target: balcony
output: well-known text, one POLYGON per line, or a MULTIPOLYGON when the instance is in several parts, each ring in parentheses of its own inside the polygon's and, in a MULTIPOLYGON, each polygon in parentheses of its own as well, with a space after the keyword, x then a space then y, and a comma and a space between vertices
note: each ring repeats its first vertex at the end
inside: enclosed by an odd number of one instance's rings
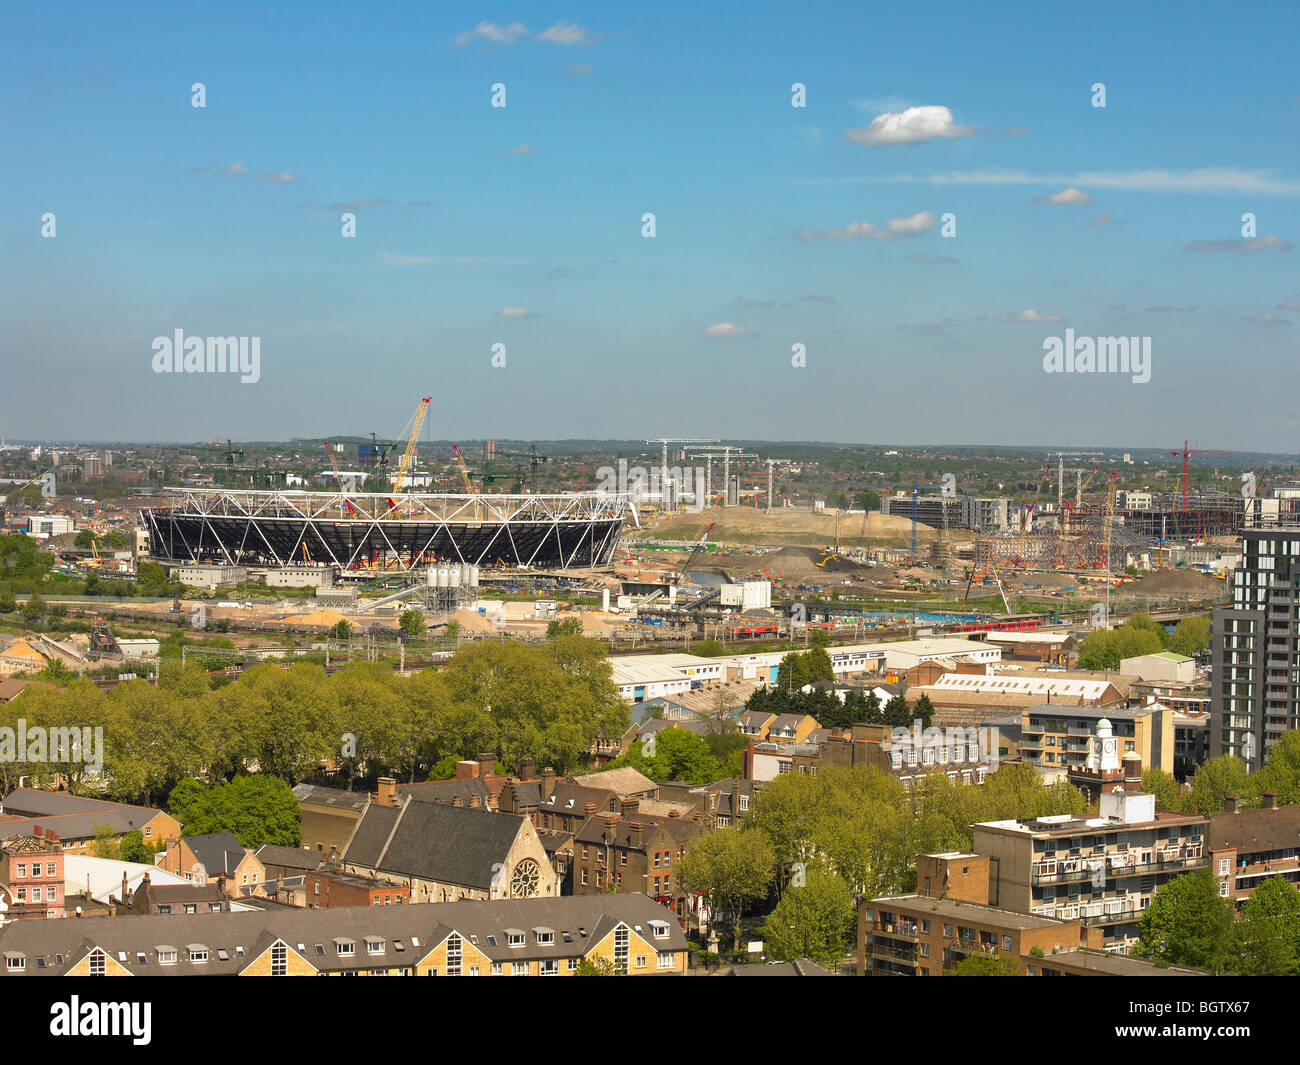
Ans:
POLYGON ((903 950, 879 945, 873 941, 869 943, 866 952, 869 957, 903 963, 909 965, 915 965, 917 961, 917 950, 903 950))
POLYGON ((1058 860, 1056 873, 1039 872, 1040 864, 1036 863, 1031 872, 1031 883, 1035 885, 1075 882, 1090 879, 1098 872, 1102 872, 1109 879, 1148 875, 1163 872, 1197 868, 1205 863, 1197 848, 1196 853, 1189 856, 1154 861, 1146 864, 1121 865, 1110 861, 1111 855, 1090 857, 1086 856, 1079 860, 1080 868, 1067 871, 1062 871, 1068 861, 1058 860), (1104 857, 1105 862, 1104 869, 1096 870, 1086 867, 1088 863, 1104 857))
POLYGON ((887 936, 899 939, 916 941, 918 937, 918 927, 914 922, 880 922, 871 930, 875 936, 887 936))

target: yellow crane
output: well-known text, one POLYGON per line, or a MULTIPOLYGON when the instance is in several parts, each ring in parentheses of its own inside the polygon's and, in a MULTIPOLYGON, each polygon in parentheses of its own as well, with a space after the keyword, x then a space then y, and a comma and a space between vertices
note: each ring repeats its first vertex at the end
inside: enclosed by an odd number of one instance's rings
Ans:
POLYGON ((416 455, 419 436, 432 397, 423 397, 415 414, 406 449, 401 459, 395 481, 394 490, 395 494, 400 494, 413 467, 416 455))
POLYGON ((470 477, 467 465, 460 449, 458 445, 453 444, 453 450, 459 469, 460 474, 466 490, 470 494, 477 494, 477 490, 470 477))

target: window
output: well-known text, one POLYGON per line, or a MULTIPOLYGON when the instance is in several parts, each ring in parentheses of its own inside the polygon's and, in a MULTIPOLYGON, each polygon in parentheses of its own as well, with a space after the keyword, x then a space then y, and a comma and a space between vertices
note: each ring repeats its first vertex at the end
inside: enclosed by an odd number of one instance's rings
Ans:
POLYGON ((209 950, 205 947, 189 947, 189 959, 191 963, 199 964, 206 963, 209 959, 209 950))
POLYGON ((647 963, 647 959, 645 955, 638 955, 636 958, 636 969, 644 969, 647 963))
POLYGON ((534 929, 538 945, 550 946, 554 944, 555 935, 552 929, 534 929))
MULTIPOLYGON (((287 945, 282 942, 277 942, 272 946, 271 955, 271 976, 287 976, 287 945)), ((237 948, 237 953, 242 954, 242 948, 237 948)))
POLYGON ((25 955, 9 953, 5 955, 6 969, 9 971, 24 971, 26 962, 25 955))
POLYGON ((16 867, 15 878, 25 878, 27 874, 27 867, 25 863, 19 863, 16 867))
POLYGON ((1219 884, 1219 893, 1220 897, 1227 898, 1229 895, 1229 882, 1225 880, 1219 884))
POLYGON ((365 942, 368 955, 376 955, 385 953, 385 942, 382 938, 370 937, 366 937, 365 942))
POLYGON ((1012 948, 1012 937, 1008 935, 1004 935, 1002 938, 1003 942, 1003 949, 1009 952, 1012 948))
POLYGON ((52 876, 56 875, 56 865, 53 861, 46 864, 46 876, 52 876))
POLYGON ((507 940, 508 946, 516 948, 525 946, 525 933, 521 931, 511 930, 507 930, 507 940))
POLYGON ((463 947, 462 939, 458 934, 453 932, 447 939, 447 975, 452 976, 458 976, 462 974, 463 947))
POLYGON ((657 969, 672 969, 674 966, 674 953, 670 951, 661 951, 657 953, 657 969))
POLYGON ((558 959, 547 959, 539 962, 539 975, 544 976, 555 976, 559 975, 559 963, 558 959))
POLYGON ((169 966, 177 964, 178 953, 175 948, 159 947, 157 953, 158 964, 162 966, 169 966))
POLYGON ((615 929, 614 940, 614 964, 616 973, 626 975, 628 971, 629 939, 629 929, 625 926, 621 926, 615 929))
POLYGON ((669 933, 669 927, 666 921, 651 921, 649 923, 652 930, 652 934, 654 938, 666 938, 669 933))
POLYGON ((158 909, 158 913, 161 915, 170 915, 171 911, 171 908, 169 904, 159 904, 158 909))
POLYGON ((491 975, 498 976, 502 975, 503 963, 495 960, 491 965, 491 975))
POLYGON ((1226 876, 1229 874, 1230 866, 1230 858, 1221 858, 1219 861, 1219 876, 1226 876))
POLYGON ((88 971, 90 976, 107 976, 107 958, 104 952, 96 947, 89 956, 88 963, 88 971))
POLYGON ((335 939, 335 945, 338 956, 343 957, 350 957, 355 955, 355 941, 348 939, 335 939))

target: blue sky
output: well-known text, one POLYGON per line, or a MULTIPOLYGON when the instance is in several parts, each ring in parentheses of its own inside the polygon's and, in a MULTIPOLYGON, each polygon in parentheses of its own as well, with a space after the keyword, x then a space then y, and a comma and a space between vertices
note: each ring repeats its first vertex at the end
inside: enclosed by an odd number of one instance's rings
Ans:
POLYGON ((712 4, 444 7, 440 5, 13 5, 0 7, 0 136, 8 162, 0 171, 0 361, 6 373, 0 429, 8 438, 239 439, 398 431, 421 395, 434 394, 429 438, 703 436, 854 441, 1169 446, 1188 437, 1216 447, 1296 452, 1295 354, 1300 333, 1300 149, 1295 4, 1092 4, 1076 8, 1015 5, 712 4), (181 328, 186 334, 261 337, 261 380, 152 372, 152 340, 181 328), (1069 329, 1079 335, 1151 337, 1151 380, 1044 373, 1043 340, 1069 329), (357 237, 342 238, 340 215, 355 213, 357 237), (192 83, 206 85, 206 108, 191 107, 192 83), (491 107, 492 84, 506 85, 506 108, 491 107), (806 108, 791 107, 793 83, 806 85, 806 108), (656 214, 656 237, 641 237, 643 213, 656 214), (1244 213, 1256 215, 1256 239, 1242 238, 1244 213), (44 213, 56 214, 56 237, 41 237, 44 213), (506 344, 506 367, 490 365, 494 343, 506 344), (1106 84, 1106 108, 1091 106, 1095 82, 1106 84), (790 366, 794 343, 806 346, 807 366, 790 366), (956 237, 941 236, 942 215, 955 215, 956 237))

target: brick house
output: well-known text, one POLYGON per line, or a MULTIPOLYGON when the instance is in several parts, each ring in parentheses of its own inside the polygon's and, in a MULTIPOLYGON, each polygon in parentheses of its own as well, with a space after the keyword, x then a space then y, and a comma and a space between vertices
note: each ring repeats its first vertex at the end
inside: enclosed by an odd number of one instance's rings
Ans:
POLYGON ((8 916, 15 918, 59 918, 65 916, 64 856, 57 837, 46 837, 38 827, 32 836, 13 835, 0 840, 0 884, 6 888, 9 897, 8 916))

